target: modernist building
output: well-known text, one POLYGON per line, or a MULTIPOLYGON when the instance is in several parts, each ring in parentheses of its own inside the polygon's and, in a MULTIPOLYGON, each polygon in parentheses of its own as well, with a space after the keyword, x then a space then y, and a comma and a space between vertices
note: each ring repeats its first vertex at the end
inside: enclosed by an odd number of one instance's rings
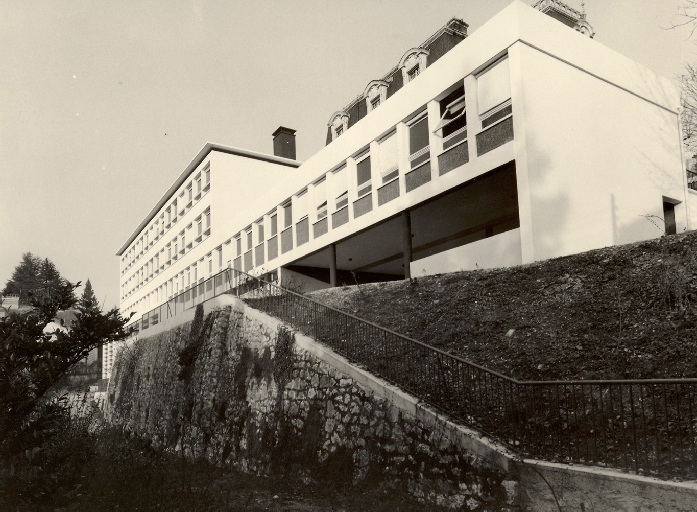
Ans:
POLYGON ((682 157, 678 90, 671 82, 595 41, 585 15, 556 0, 541 0, 532 7, 516 0, 469 36, 465 22, 454 18, 426 42, 406 52, 392 71, 368 83, 362 94, 328 119, 327 146, 301 165, 295 158, 295 132, 282 126, 274 135, 274 156, 207 143, 118 252, 121 265, 121 310, 140 315, 224 268, 232 267, 310 290, 324 287, 460 270, 515 265, 664 235, 647 216, 665 219, 665 233, 691 229, 690 206, 697 215, 697 195, 688 189, 682 157))

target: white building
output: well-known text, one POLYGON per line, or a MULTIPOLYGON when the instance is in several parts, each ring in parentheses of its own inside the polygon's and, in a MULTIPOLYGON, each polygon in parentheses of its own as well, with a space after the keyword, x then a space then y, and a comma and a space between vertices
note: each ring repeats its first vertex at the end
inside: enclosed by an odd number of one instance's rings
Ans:
POLYGON ((392 279, 468 269, 516 265, 664 235, 650 219, 664 219, 667 233, 691 229, 697 214, 697 195, 688 188, 681 153, 678 90, 674 84, 592 39, 593 31, 583 15, 557 0, 541 0, 534 8, 516 0, 468 37, 465 23, 455 18, 423 44, 408 51, 390 73, 370 82, 361 96, 329 118, 327 146, 301 165, 295 159, 293 131, 281 127, 276 133, 275 153, 292 157, 264 155, 208 143, 121 248, 121 310, 142 315, 185 289, 195 298, 195 284, 229 266, 312 290, 336 284, 392 279))

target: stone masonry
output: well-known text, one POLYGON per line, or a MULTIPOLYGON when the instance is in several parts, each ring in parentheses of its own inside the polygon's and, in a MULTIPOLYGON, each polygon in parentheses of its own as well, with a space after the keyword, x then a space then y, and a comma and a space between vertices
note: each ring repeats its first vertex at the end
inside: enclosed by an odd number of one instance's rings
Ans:
POLYGON ((244 306, 235 305, 209 312, 200 331, 191 333, 193 321, 138 341, 118 354, 105 407, 106 419, 150 440, 156 447, 184 454, 191 459, 201 459, 262 475, 297 471, 307 479, 340 481, 353 484, 372 480, 387 485, 403 485, 422 500, 464 510, 517 510, 518 486, 500 467, 463 448, 440 428, 425 424, 314 355, 298 347, 291 332, 245 314, 244 306))

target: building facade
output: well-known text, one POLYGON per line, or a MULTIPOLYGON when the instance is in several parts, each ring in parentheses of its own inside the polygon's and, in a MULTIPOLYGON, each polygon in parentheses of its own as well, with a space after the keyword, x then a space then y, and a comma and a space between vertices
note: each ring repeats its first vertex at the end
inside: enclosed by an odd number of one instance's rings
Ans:
POLYGON ((691 211, 697 214, 697 195, 688 189, 682 157, 678 90, 671 82, 595 41, 585 15, 556 0, 541 0, 533 7, 516 0, 469 36, 465 22, 454 18, 426 42, 406 52, 391 72, 370 82, 355 100, 329 117, 326 146, 301 165, 295 161, 294 131, 281 127, 275 134, 274 157, 208 143, 118 252, 121 265, 121 310, 138 316, 224 268, 236 268, 308 291, 335 285, 404 278, 453 271, 528 263, 611 245, 628 243, 692 229, 691 211), (662 219, 666 227, 657 228, 655 219, 662 219))

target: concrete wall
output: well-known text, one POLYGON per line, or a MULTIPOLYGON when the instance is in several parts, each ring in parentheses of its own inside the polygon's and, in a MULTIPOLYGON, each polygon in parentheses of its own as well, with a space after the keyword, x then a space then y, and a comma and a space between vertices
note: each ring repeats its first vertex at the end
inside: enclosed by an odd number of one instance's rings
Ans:
MULTIPOLYGON (((624 244, 663 235, 663 197, 680 202, 676 207, 677 228, 679 233, 687 228, 686 197, 680 149, 681 142, 677 114, 525 44, 518 43, 509 50, 513 88, 519 90, 513 101, 517 148, 516 160, 519 177, 519 194, 524 262, 535 261, 611 245, 624 244)), ((617 56, 617 67, 627 63, 623 57, 617 56)))
POLYGON ((513 229, 500 234, 458 247, 415 261, 411 262, 411 273, 412 277, 464 270, 469 270, 504 267, 522 264, 520 229, 513 229))

